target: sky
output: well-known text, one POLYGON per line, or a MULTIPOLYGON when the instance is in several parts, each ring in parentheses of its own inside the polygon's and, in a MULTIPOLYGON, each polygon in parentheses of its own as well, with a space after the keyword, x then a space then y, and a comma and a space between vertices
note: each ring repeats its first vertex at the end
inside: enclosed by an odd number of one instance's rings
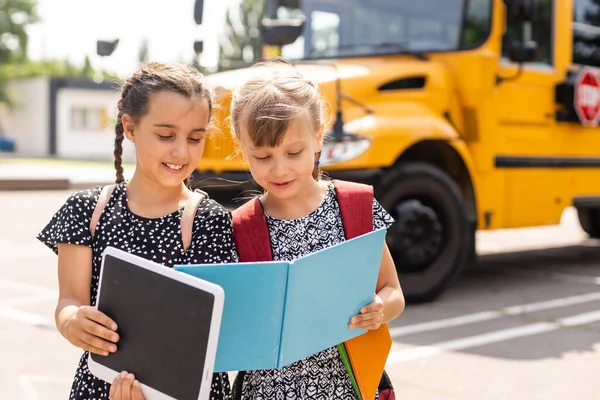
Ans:
POLYGON ((238 4, 239 0, 206 0, 202 26, 196 25, 193 16, 194 0, 153 1, 149 0, 38 0, 37 11, 42 21, 28 27, 29 41, 28 55, 33 60, 67 58, 77 65, 82 65, 87 54, 96 69, 102 69, 125 76, 133 72, 138 66, 138 57, 140 46, 145 37, 148 41, 150 61, 178 61, 191 62, 194 57, 193 44, 195 40, 204 40, 204 52, 200 60, 203 66, 211 67, 217 65, 218 51, 218 39, 224 30, 225 13, 227 8, 238 4), (119 38, 118 47, 110 57, 100 57, 96 55, 96 40, 111 40, 119 38))

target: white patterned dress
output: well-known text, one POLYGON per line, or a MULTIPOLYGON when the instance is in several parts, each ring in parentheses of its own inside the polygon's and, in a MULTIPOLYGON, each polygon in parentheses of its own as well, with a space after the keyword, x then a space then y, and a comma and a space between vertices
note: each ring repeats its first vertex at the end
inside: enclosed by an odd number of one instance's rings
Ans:
MULTIPOLYGON (((199 206, 194 222, 192 243, 186 253, 183 249, 180 226, 182 209, 160 218, 146 218, 133 214, 127 206, 126 183, 121 183, 115 189, 98 223, 93 242, 89 228, 90 220, 101 190, 101 186, 73 194, 53 217, 47 226, 38 234, 37 238, 57 253, 59 243, 77 244, 92 247, 92 272, 90 305, 95 305, 97 294, 102 253, 107 246, 118 248, 169 267, 177 264, 237 262, 237 255, 232 237, 231 214, 219 204, 210 199, 205 199, 199 206)), ((70 394, 69 400, 108 400, 110 385, 92 375, 87 364, 88 353, 84 352, 78 366, 70 394)), ((211 400, 226 400, 231 398, 229 381, 226 374, 213 374, 211 400)))
MULTIPOLYGON (((278 370, 268 370, 246 371, 242 386, 242 400, 355 400, 356 396, 349 377, 336 346, 323 351, 278 370)), ((292 220, 280 220, 266 214, 274 261, 289 261, 344 241, 345 239, 339 206, 334 185, 330 184, 324 199, 317 209, 307 216, 292 220)), ((373 205, 374 229, 387 228, 395 221, 374 198, 373 205)))

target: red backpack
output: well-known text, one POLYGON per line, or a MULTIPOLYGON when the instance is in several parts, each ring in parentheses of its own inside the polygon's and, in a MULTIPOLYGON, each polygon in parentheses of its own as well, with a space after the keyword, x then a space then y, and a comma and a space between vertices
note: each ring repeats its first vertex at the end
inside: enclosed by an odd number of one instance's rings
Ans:
MULTIPOLYGON (((233 234, 239 257, 241 262, 272 261, 272 250, 270 244, 270 237, 263 209, 257 197, 233 211, 233 234)), ((373 230, 373 216, 372 207, 374 195, 372 186, 345 181, 333 180, 338 200, 346 240, 365 234, 373 230)), ((395 396, 391 382, 384 371, 379 387, 379 400, 394 400, 395 396)), ((232 388, 234 399, 241 399, 244 371, 240 371, 236 377, 232 388)))

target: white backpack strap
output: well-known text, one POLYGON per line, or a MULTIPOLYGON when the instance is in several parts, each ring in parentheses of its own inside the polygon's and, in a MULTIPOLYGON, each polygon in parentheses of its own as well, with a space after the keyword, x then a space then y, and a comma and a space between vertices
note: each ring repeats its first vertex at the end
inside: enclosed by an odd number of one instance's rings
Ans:
POLYGON ((108 185, 104 186, 99 196, 98 202, 97 202, 92 215, 89 228, 91 233, 92 239, 93 239, 97 225, 101 215, 113 192, 117 184, 108 185))
POLYGON ((183 246, 184 251, 186 252, 191 244, 192 239, 193 225, 194 220, 196 215, 198 206, 204 199, 209 197, 207 193, 200 190, 196 189, 190 198, 183 211, 181 219, 181 230, 183 246))

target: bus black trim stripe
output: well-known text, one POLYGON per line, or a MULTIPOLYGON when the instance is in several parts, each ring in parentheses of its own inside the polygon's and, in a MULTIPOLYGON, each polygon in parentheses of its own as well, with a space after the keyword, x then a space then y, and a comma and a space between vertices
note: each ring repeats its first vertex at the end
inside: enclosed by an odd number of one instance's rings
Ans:
POLYGON ((600 157, 571 157, 549 156, 495 156, 495 166, 499 168, 600 168, 600 157))

